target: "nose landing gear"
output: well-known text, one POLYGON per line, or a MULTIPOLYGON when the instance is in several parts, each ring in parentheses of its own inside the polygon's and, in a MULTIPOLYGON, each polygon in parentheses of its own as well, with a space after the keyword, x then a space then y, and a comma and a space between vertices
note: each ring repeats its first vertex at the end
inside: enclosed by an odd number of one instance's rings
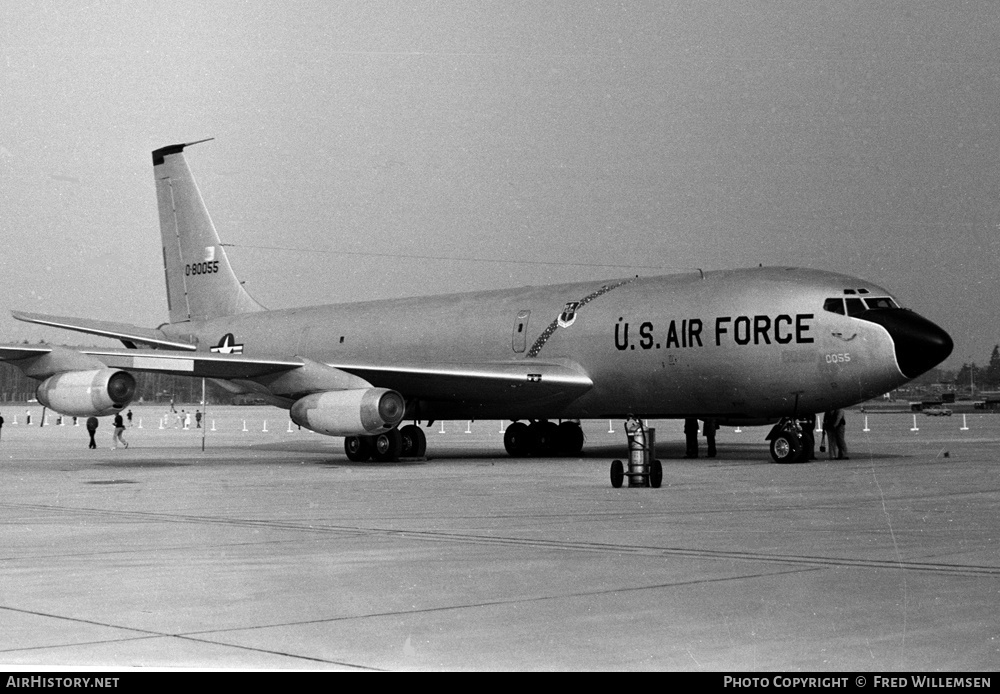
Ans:
POLYGON ((770 454, 775 463, 788 464, 803 462, 806 454, 801 426, 795 418, 786 417, 780 420, 771 430, 766 439, 770 441, 770 454))

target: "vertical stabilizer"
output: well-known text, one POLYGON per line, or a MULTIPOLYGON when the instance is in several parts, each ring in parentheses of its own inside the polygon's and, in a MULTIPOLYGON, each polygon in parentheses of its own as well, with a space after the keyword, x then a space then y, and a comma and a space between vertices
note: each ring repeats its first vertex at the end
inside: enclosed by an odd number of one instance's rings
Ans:
POLYGON ((196 183, 185 161, 183 149, 198 142, 166 146, 152 152, 159 213, 170 322, 174 323, 195 320, 203 320, 229 315, 258 311, 264 309, 243 288, 232 269, 196 183))

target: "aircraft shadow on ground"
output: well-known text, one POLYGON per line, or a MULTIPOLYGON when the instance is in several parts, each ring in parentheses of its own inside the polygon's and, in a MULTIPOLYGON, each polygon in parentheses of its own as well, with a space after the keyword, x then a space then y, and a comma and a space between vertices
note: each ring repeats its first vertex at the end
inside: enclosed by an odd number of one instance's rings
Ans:
MULTIPOLYGON (((566 457, 548 456, 509 457, 505 450, 496 446, 482 447, 439 444, 430 447, 424 458, 405 458, 392 462, 367 461, 361 462, 350 461, 339 447, 318 440, 309 442, 275 442, 250 446, 252 451, 265 454, 259 458, 231 456, 175 460, 111 460, 94 463, 95 468, 161 468, 196 465, 229 464, 273 464, 276 459, 266 454, 301 454, 310 458, 301 462, 331 467, 378 468, 388 466, 404 467, 421 465, 433 461, 468 460, 472 461, 499 460, 515 464, 519 462, 531 463, 540 460, 564 461, 585 460, 628 460, 628 450, 624 444, 605 444, 587 445, 579 455, 566 457)), ((708 458, 702 441, 697 461, 712 464, 773 464, 766 443, 728 443, 717 446, 717 457, 708 458)), ((686 460, 684 442, 667 442, 656 445, 656 458, 662 462, 686 460)), ((891 459, 908 457, 897 453, 865 452, 864 459, 891 459)), ((817 450, 814 464, 830 462, 825 454, 817 450)))

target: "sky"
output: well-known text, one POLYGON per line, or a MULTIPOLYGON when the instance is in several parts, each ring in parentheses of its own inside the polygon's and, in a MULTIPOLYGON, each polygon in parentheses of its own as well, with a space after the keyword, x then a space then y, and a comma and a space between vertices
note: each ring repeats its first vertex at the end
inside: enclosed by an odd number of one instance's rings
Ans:
POLYGON ((252 295, 269 308, 749 266, 797 266, 838 271, 876 282, 951 334, 957 347, 947 366, 986 362, 1000 335, 1000 48, 1000 4, 993 2, 794 2, 768 1, 616 2, 560 1, 134 2, 3 2, 0 16, 0 340, 101 344, 102 340, 13 321, 14 309, 154 326, 168 320, 150 150, 167 145, 215 137, 185 151, 234 268, 252 295))

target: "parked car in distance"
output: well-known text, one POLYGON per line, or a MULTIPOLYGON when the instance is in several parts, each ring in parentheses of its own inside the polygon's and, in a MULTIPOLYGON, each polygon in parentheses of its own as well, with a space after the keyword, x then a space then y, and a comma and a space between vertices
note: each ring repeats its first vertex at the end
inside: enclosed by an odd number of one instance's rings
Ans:
POLYGON ((923 410, 924 414, 931 416, 952 416, 952 409, 945 407, 930 407, 923 410))

